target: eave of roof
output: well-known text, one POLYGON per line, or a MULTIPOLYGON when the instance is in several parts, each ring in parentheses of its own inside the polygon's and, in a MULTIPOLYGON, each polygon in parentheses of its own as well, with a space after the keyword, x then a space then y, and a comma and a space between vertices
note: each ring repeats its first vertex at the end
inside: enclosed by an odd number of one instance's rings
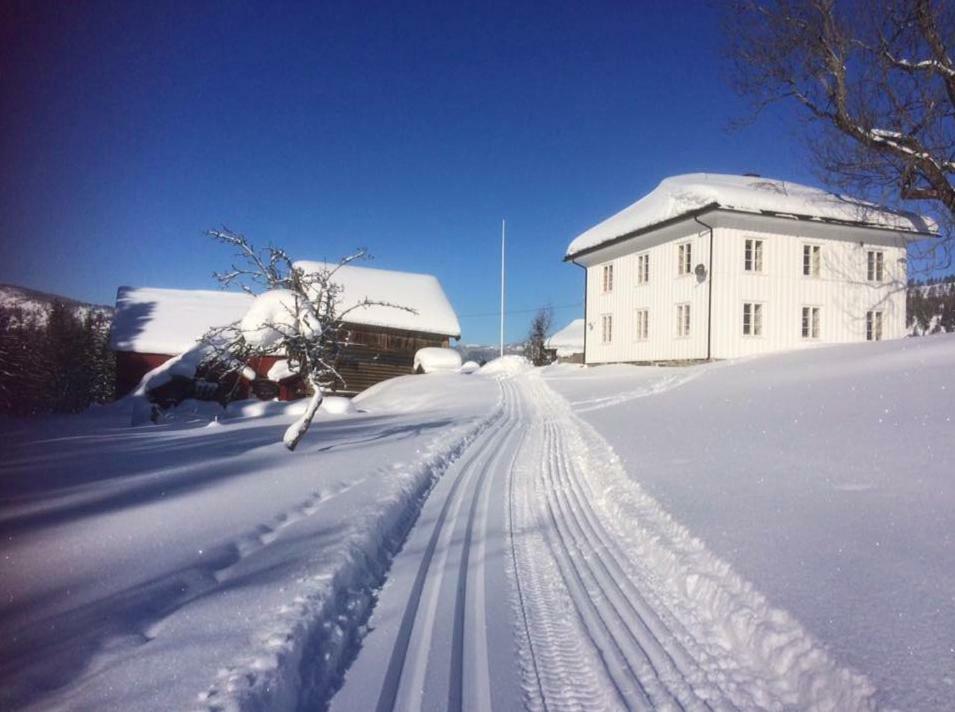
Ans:
POLYGON ((851 221, 787 212, 781 212, 766 210, 753 211, 736 209, 723 206, 717 202, 711 202, 699 208, 682 213, 666 220, 651 224, 566 255, 562 258, 564 262, 572 262, 581 257, 645 234, 671 226, 715 211, 746 215, 760 215, 782 219, 806 221, 821 224, 830 224, 902 234, 925 238, 939 237, 938 233, 926 231, 907 230, 861 221, 851 221))

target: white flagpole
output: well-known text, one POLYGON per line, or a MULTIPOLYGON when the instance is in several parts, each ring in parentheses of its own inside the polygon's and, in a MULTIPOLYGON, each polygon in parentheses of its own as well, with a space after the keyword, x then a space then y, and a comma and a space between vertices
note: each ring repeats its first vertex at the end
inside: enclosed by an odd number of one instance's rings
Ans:
POLYGON ((504 356, 504 321, 505 299, 505 247, 506 221, 502 219, 501 244, 501 284, 500 307, 500 356, 504 356))

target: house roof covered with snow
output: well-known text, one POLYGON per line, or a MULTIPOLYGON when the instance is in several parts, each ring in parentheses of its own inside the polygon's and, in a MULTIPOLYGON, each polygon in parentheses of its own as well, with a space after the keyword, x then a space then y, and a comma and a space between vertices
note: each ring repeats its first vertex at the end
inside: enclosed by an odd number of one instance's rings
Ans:
POLYGON ((584 340, 585 320, 581 318, 574 320, 546 340, 545 347, 549 349, 556 349, 557 356, 562 357, 570 356, 574 354, 584 353, 584 340))
POLYGON ((218 291, 151 288, 136 288, 124 286, 118 290, 110 344, 114 351, 175 355, 188 350, 211 328, 228 325, 242 319, 252 302, 252 297, 246 294, 218 291))
MULTIPOLYGON (((371 301, 386 302, 414 310, 414 313, 401 309, 384 306, 372 306, 359 308, 349 313, 345 320, 350 323, 437 334, 456 338, 460 336, 460 327, 457 316, 437 278, 432 275, 388 270, 350 265, 345 265, 336 271, 332 281, 342 285, 344 297, 340 312, 366 299, 371 301)), ((308 271, 315 271, 334 266, 323 262, 297 261, 294 265, 308 271)))
POLYGON ((864 201, 791 182, 760 177, 704 173, 695 173, 666 178, 651 192, 633 204, 576 237, 567 248, 565 255, 569 258, 619 238, 624 238, 681 218, 717 209, 850 224, 918 234, 935 233, 938 227, 932 220, 910 212, 889 210, 864 201))

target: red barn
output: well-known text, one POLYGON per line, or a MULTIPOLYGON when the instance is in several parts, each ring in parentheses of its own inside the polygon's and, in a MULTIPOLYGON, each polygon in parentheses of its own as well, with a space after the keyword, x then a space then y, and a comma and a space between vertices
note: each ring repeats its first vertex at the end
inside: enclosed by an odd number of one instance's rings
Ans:
MULTIPOLYGON (((348 344, 341 352, 337 367, 347 383, 338 393, 352 395, 387 378, 412 373, 414 353, 425 346, 448 346, 451 338, 459 339, 460 329, 456 315, 438 280, 432 275, 390 271, 350 265, 339 269, 334 280, 344 288, 342 310, 364 299, 389 302, 410 308, 413 312, 378 306, 356 309, 347 316, 348 344)), ((210 328, 236 323, 245 315, 253 299, 248 294, 218 291, 119 287, 110 345, 116 354, 116 396, 121 397, 134 390, 145 374, 171 358, 192 348, 210 328)), ((255 380, 242 386, 246 395, 250 389, 257 397, 290 399, 303 395, 304 391, 297 379, 285 377, 281 353, 249 364, 255 373, 255 380)), ((314 270, 325 265, 315 262, 298 262, 296 266, 314 270)))

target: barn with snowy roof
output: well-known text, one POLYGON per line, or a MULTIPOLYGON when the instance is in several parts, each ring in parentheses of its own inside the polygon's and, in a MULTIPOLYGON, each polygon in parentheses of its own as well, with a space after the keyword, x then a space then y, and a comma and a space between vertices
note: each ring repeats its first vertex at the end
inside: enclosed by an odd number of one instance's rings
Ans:
MULTIPOLYGON (((397 304, 414 311, 377 306, 363 307, 350 311, 346 325, 348 345, 341 350, 337 367, 347 384, 337 392, 351 395, 388 378, 412 373, 414 355, 420 347, 449 346, 450 340, 460 338, 460 326, 455 312, 437 278, 430 275, 347 265, 337 269, 334 281, 343 287, 342 311, 363 300, 397 304)), ((120 397, 132 391, 146 373, 196 345, 209 329, 239 322, 252 304, 253 297, 243 293, 216 291, 124 287, 118 289, 110 346, 116 354, 116 395, 120 397)), ((283 369, 282 354, 249 364, 256 377, 242 387, 263 398, 294 398, 304 393, 294 375, 283 369)), ((325 263, 302 261, 294 264, 310 272, 324 267, 325 263)))
POLYGON ((909 241, 935 236, 938 227, 927 218, 791 182, 760 177, 698 173, 667 178, 645 197, 576 237, 568 246, 564 259, 585 269, 585 363, 694 361, 727 358, 799 348, 821 343, 841 343, 903 337, 905 333, 906 254, 909 241))

